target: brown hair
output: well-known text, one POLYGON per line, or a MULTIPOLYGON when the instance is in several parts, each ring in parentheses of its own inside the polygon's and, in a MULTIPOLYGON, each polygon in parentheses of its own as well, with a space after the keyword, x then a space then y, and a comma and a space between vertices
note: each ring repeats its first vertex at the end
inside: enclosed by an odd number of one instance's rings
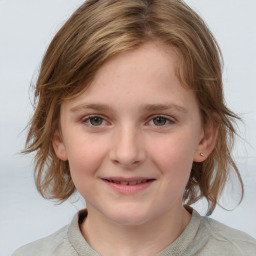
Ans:
POLYGON ((71 178, 68 162, 59 160, 55 154, 52 145, 53 132, 58 128, 61 104, 64 100, 75 97, 85 91, 101 66, 112 57, 127 50, 133 49, 147 41, 154 40, 159 40, 172 47, 178 52, 181 61, 179 76, 183 84, 192 89, 196 96, 204 123, 210 122, 218 122, 219 130, 216 147, 207 159, 201 163, 193 163, 191 174, 184 193, 184 203, 191 204, 202 198, 206 198, 208 202, 208 214, 212 213, 223 190, 231 170, 235 171, 240 182, 243 196, 243 184, 238 170, 231 156, 231 150, 235 133, 233 122, 238 117, 225 106, 223 97, 222 82, 222 59, 220 49, 212 34, 199 16, 181 0, 120 0, 87 0, 69 19, 54 37, 43 59, 35 90, 35 111, 30 123, 30 127, 26 143, 25 153, 36 151, 35 164, 35 180, 38 191, 46 198, 64 201, 76 190, 71 178))

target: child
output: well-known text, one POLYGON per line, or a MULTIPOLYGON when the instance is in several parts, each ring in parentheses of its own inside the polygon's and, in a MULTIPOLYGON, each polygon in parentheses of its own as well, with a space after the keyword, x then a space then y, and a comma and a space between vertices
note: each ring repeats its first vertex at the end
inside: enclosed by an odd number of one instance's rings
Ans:
POLYGON ((40 193, 46 198, 64 201, 78 190, 86 201, 87 209, 79 212, 70 224, 52 235, 18 249, 13 255, 104 255, 160 255, 256 255, 256 241, 249 236, 206 217, 202 217, 189 206, 204 197, 208 202, 208 216, 213 212, 231 170, 236 173, 243 191, 242 179, 230 153, 235 130, 232 123, 238 117, 224 105, 222 89, 221 54, 215 39, 199 16, 180 0, 87 0, 71 17, 55 36, 43 60, 35 91, 37 106, 30 124, 25 153, 36 151, 35 168, 36 185, 40 193))

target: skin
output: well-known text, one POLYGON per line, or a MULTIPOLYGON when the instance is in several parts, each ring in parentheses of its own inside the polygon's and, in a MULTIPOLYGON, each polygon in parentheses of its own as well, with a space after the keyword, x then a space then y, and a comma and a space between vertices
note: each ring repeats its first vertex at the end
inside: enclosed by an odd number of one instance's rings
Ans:
POLYGON ((88 243, 98 252, 102 255, 155 255, 176 239, 183 231, 191 219, 191 214, 182 206, 182 196, 189 177, 193 161, 203 161, 211 152, 215 144, 217 129, 210 125, 202 126, 199 108, 195 97, 192 91, 184 88, 175 74, 178 58, 173 49, 159 42, 148 42, 136 49, 116 56, 101 67, 89 88, 77 98, 64 102, 61 107, 60 122, 61 131, 56 131, 53 140, 53 145, 56 155, 62 160, 69 161, 71 174, 74 184, 86 201, 88 216, 81 226, 81 230, 88 243), (105 179, 110 177, 126 179, 136 177, 152 179, 148 187, 135 193, 121 193, 113 189, 105 179), (204 156, 199 155, 203 152, 204 156))

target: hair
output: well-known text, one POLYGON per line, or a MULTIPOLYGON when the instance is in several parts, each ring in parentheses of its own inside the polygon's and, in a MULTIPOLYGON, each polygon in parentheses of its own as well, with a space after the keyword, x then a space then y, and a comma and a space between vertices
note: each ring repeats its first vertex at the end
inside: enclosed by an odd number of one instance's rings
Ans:
POLYGON ((78 8, 57 33, 50 44, 43 59, 35 88, 35 112, 29 124, 29 130, 24 153, 36 152, 35 159, 35 181, 38 190, 45 199, 58 199, 61 203, 71 196, 76 190, 71 177, 68 161, 61 161, 55 154, 52 144, 53 133, 59 128, 60 108, 63 101, 76 97, 87 89, 100 67, 113 56, 138 47, 148 41, 158 40, 171 47, 178 53, 180 62, 178 76, 184 85, 194 91, 204 124, 211 122, 217 123, 219 127, 216 145, 213 151, 205 161, 193 163, 191 174, 183 195, 183 202, 190 205, 205 197, 208 203, 207 215, 211 214, 217 205, 222 192, 231 172, 235 172, 242 189, 241 201, 243 197, 243 183, 238 169, 232 158, 231 153, 235 134, 234 121, 239 118, 225 106, 222 85, 222 55, 216 40, 204 22, 190 7, 180 0, 120 0, 87 0, 78 8))

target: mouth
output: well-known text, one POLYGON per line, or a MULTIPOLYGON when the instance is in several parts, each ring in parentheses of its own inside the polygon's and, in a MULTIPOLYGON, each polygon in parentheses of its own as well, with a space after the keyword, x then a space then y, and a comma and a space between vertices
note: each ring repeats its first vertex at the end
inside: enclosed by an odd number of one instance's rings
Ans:
POLYGON ((105 177, 101 179, 110 188, 114 191, 120 194, 125 195, 133 195, 141 192, 148 189, 156 180, 157 179, 145 177, 132 177, 128 178, 122 177, 105 177))
POLYGON ((128 180, 122 179, 124 178, 118 179, 119 178, 111 179, 112 178, 106 179, 104 178, 103 180, 107 182, 117 184, 130 186, 135 185, 137 185, 150 182, 154 181, 156 179, 137 179, 139 178, 131 180, 127 179, 128 180))

